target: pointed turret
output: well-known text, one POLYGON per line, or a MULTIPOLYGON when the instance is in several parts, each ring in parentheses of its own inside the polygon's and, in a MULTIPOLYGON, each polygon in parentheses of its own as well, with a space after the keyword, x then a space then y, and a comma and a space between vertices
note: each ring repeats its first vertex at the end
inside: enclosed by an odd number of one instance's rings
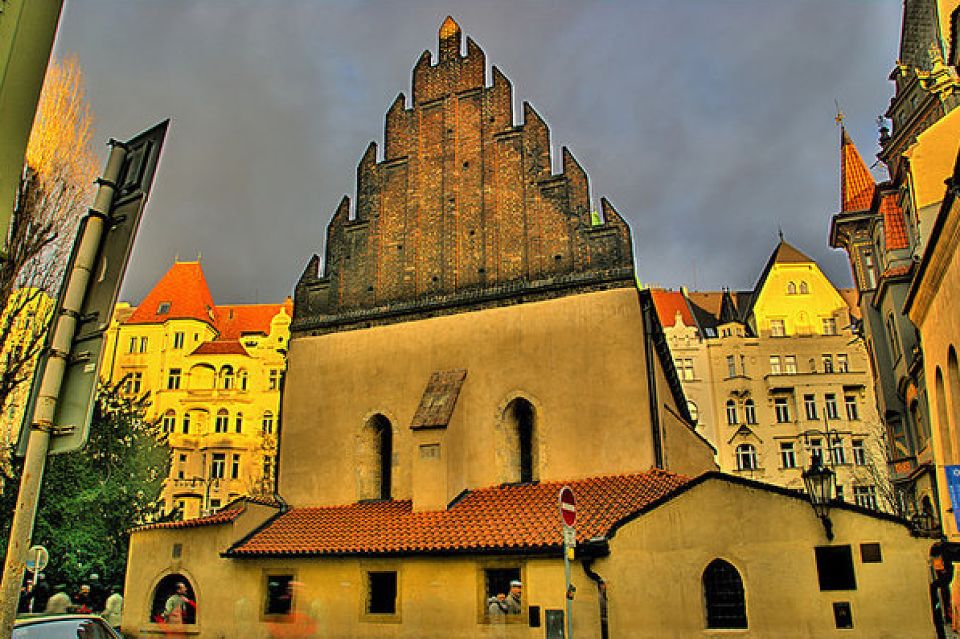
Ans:
POLYGON ((871 204, 876 186, 876 183, 859 152, 843 126, 841 124, 841 165, 840 169, 841 183, 841 212, 859 211, 869 209, 871 204))
POLYGON ((460 56, 462 33, 460 26, 455 22, 451 16, 447 16, 440 28, 439 33, 439 55, 441 63, 460 56))
POLYGON ((740 318, 732 295, 729 288, 724 288, 721 303, 719 318, 720 325, 732 322, 740 322, 740 318))

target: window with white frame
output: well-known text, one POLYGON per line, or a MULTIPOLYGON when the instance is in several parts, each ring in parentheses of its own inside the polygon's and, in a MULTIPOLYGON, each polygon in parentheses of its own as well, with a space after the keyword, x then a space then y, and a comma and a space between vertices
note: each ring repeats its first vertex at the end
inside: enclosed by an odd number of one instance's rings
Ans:
POLYGON ((849 372, 849 367, 848 358, 847 354, 842 353, 837 355, 836 360, 836 371, 839 373, 844 373, 849 372))
POLYGON ((728 377, 736 377, 736 361, 734 355, 728 355, 726 359, 728 370, 728 377))
POLYGON ((146 353, 148 350, 148 337, 141 337, 139 344, 139 353, 146 353))
POLYGON ((272 434, 274 426, 274 417, 272 412, 268 411, 263 413, 262 422, 262 432, 265 434, 272 434))
POLYGON ((830 336, 837 335, 837 326, 836 319, 832 318, 822 318, 822 331, 824 335, 830 336))
POLYGON ((823 373, 834 373, 834 368, 833 357, 829 354, 822 354, 823 373))
POLYGON ((173 433, 176 425, 176 415, 173 410, 169 410, 163 415, 162 422, 162 429, 164 433, 173 433))
POLYGON ((779 446, 781 465, 783 469, 791 469, 797 467, 797 461, 795 447, 793 442, 781 442, 779 446))
POLYGON ((809 420, 817 420, 818 418, 817 412, 816 399, 814 394, 804 394, 804 405, 806 417, 809 420))
POLYGON ((176 390, 180 389, 181 385, 181 377, 182 373, 180 368, 172 368, 168 370, 167 389, 170 390, 176 390))
POLYGON ((729 425, 734 425, 738 424, 737 408, 734 400, 728 400, 726 403, 726 411, 727 421, 729 425))
POLYGON ((210 479, 221 479, 224 477, 225 469, 225 453, 214 453, 212 456, 212 460, 210 470, 210 479))
POLYGON ((784 357, 784 366, 786 374, 797 374, 797 361, 795 355, 788 355, 784 357))
POLYGON ((865 442, 861 439, 852 439, 852 449, 853 463, 856 465, 866 465, 867 461, 865 442))
POLYGON ((771 374, 780 375, 782 371, 781 364, 781 358, 775 355, 773 355, 769 358, 771 374))
POLYGON ((758 468, 758 461, 756 449, 752 444, 741 444, 737 446, 736 451, 737 466, 738 470, 754 470, 758 468))
POLYGON ((215 433, 225 433, 228 431, 229 423, 229 415, 227 409, 220 409, 217 414, 215 424, 215 433))
POLYGON ((746 400, 744 407, 746 423, 749 424, 757 424, 756 410, 754 401, 751 399, 746 400))
POLYGON ((840 437, 832 439, 830 449, 831 457, 833 465, 839 465, 846 464, 845 451, 842 440, 840 437))
POLYGON ((808 443, 808 450, 809 462, 811 465, 815 463, 815 460, 819 460, 822 464, 826 461, 823 456, 823 450, 822 439, 818 438, 811 438, 808 443))
POLYGON ((183 348, 184 344, 184 332, 175 332, 173 342, 173 349, 178 350, 183 348))
POLYGON ((774 404, 776 419, 777 423, 786 423, 790 422, 790 417, 788 401, 787 397, 778 397, 774 399, 774 404))
POLYGON ((832 393, 825 394, 825 411, 827 419, 839 419, 839 413, 836 395, 832 393))
POLYGON ((772 337, 786 337, 785 323, 783 319, 776 319, 774 320, 770 320, 770 333, 772 337))
POLYGON ((844 399, 846 412, 848 420, 853 421, 859 420, 859 413, 856 398, 854 395, 845 395, 844 399))
POLYGON ((856 504, 862 507, 874 510, 878 510, 878 504, 876 490, 875 486, 854 486, 854 499, 856 504))

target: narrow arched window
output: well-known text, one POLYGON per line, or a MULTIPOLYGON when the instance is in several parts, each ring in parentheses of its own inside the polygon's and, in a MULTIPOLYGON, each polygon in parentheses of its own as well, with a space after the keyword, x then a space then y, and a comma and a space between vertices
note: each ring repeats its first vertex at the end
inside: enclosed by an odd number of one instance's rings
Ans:
POLYGON ((388 419, 380 415, 374 425, 376 431, 375 435, 379 472, 379 499, 390 499, 392 495, 392 451, 393 447, 392 436, 392 427, 388 419))
POLYGON ((690 414, 691 421, 695 426, 698 422, 699 418, 699 410, 697 404, 691 401, 688 401, 687 404, 689 414, 690 414))
POLYGON ((392 498, 393 438, 392 424, 388 418, 380 413, 370 418, 363 427, 361 438, 357 468, 360 480, 359 499, 377 499, 386 500, 392 498))
POLYGON ((235 429, 236 433, 242 433, 243 421, 243 416, 242 412, 237 412, 235 420, 235 429))
POLYGON ((754 470, 758 468, 758 463, 756 449, 752 444, 742 444, 737 446, 736 450, 737 466, 738 470, 754 470))
POLYGON ((221 370, 222 389, 226 390, 230 390, 234 388, 234 373, 232 367, 228 366, 224 366, 221 370))
POLYGON ((702 576, 706 617, 706 626, 710 629, 743 629, 748 628, 743 583, 739 573, 733 565, 721 559, 715 559, 707 567, 702 576))
POLYGON ((809 292, 809 287, 806 281, 801 281, 799 289, 800 294, 808 294, 809 292))
POLYGON ((215 432, 220 433, 225 433, 228 431, 229 421, 229 412, 225 409, 220 409, 217 414, 215 424, 215 432))
POLYGON ((726 403, 726 412, 727 420, 729 425, 736 425, 738 422, 737 409, 736 404, 734 400, 728 400, 726 403))
POLYGON ((787 294, 789 295, 793 295, 797 294, 797 287, 795 283, 791 281, 791 282, 788 283, 787 290, 787 294))
POLYGON ((755 404, 752 399, 748 399, 745 403, 745 419, 747 424, 757 424, 755 404))

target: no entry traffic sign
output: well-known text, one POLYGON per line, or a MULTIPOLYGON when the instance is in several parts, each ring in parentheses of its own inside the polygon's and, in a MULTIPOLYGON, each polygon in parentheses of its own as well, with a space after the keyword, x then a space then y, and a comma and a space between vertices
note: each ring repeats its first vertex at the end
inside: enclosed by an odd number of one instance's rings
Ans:
POLYGON ((574 494, 572 490, 569 486, 565 486, 560 490, 559 497, 559 506, 562 520, 565 525, 571 527, 575 526, 576 520, 576 504, 574 494))

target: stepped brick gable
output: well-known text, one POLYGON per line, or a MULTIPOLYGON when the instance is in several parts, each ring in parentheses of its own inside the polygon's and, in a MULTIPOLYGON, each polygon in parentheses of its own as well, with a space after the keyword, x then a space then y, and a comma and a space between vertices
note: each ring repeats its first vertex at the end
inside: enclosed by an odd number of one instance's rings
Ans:
POLYGON ((324 269, 315 255, 297 285, 293 331, 315 334, 569 294, 633 285, 633 264, 629 228, 608 200, 601 199, 602 222, 592 222, 588 177, 568 148, 562 150, 561 172, 552 173, 549 128, 530 104, 523 103, 523 124, 514 125, 511 82, 494 66, 491 86, 487 86, 485 53, 468 37, 463 56, 460 27, 449 17, 440 28, 439 59, 435 65, 430 51, 423 52, 413 71, 412 108, 401 93, 386 114, 383 160, 377 161, 377 143, 370 143, 358 166, 355 211, 345 196, 328 226, 324 269))

